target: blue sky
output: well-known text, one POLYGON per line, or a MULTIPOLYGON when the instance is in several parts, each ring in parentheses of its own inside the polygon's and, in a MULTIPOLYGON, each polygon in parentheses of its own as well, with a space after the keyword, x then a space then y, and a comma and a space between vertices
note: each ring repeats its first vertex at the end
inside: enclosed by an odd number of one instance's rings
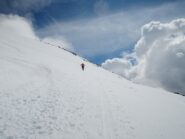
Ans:
POLYGON ((185 9, 184 11, 185 2, 182 0, 136 0, 32 0, 28 1, 22 0, 0 0, 0 13, 7 14, 17 14, 25 17, 32 20, 36 32, 40 38, 51 37, 51 38, 60 39, 65 38, 72 46, 77 53, 91 61, 97 64, 101 63, 108 59, 115 57, 121 57, 124 52, 129 52, 133 49, 135 44, 140 36, 140 30, 143 25, 149 22, 154 20, 158 20, 162 22, 167 22, 174 19, 179 18, 185 17, 185 9))

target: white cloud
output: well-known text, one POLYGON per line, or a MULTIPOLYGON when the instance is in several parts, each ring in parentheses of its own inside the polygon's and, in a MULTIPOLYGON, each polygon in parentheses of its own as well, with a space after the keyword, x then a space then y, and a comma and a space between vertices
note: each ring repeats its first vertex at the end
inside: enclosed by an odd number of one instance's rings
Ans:
MULTIPOLYGON (((35 33, 34 29, 33 29, 31 21, 23 17, 21 17, 17 15, 4 15, 0 14, 0 33, 11 35, 18 35, 29 38, 34 39, 40 40, 39 39, 35 33)), ((42 41, 45 42, 52 44, 52 45, 61 46, 61 47, 71 51, 73 51, 73 48, 71 44, 63 37, 62 36, 58 37, 52 36, 54 37, 50 37, 42 38, 42 41)))
POLYGON ((177 55, 176 56, 179 58, 184 58, 184 53, 183 52, 179 52, 175 54, 177 55))
POLYGON ((114 59, 106 60, 102 65, 103 68, 110 70, 113 72, 118 74, 126 78, 130 77, 129 76, 129 72, 132 66, 132 63, 129 61, 125 59, 115 58, 114 59))
POLYGON ((141 37, 135 46, 134 53, 130 54, 131 58, 126 56, 121 59, 112 59, 110 64, 109 60, 102 64, 103 67, 108 67, 109 70, 114 71, 114 69, 117 69, 117 73, 122 75, 136 82, 150 85, 155 86, 160 86, 170 91, 179 92, 185 95, 185 56, 184 57, 185 51, 185 19, 179 19, 171 21, 170 23, 152 22, 143 26, 142 29, 141 37), (137 62, 131 66, 133 67, 125 67, 125 63, 132 63, 133 58, 137 62), (116 61, 117 63, 114 67, 112 66, 116 61), (126 61, 123 63, 118 61, 126 61))
MULTIPOLYGON (((184 17, 184 12, 180 9, 181 5, 177 3, 170 3, 158 7, 142 8, 133 8, 126 11, 121 11, 118 13, 109 13, 104 16, 100 16, 97 18, 85 19, 76 21, 66 22, 61 21, 57 23, 54 23, 38 31, 38 33, 41 37, 52 36, 60 35, 65 37, 69 41, 73 44, 75 51, 83 56, 87 56, 89 57, 99 55, 109 54, 122 49, 127 49, 135 43, 139 38, 140 29, 142 25, 147 23, 153 20, 168 21, 173 19, 177 17, 184 17), (172 9, 174 9, 173 11, 172 13, 172 9)), ((100 0, 95 7, 95 10, 98 9, 97 12, 100 10, 100 13, 104 13, 103 11, 108 10, 108 6, 104 0, 100 0), (101 7, 104 7, 102 12, 101 11, 101 7)))
POLYGON ((0 29, 1 33, 7 33, 11 34, 25 36, 23 37, 28 37, 34 39, 38 39, 36 35, 35 34, 34 30, 30 21, 22 17, 15 15, 4 15, 0 14, 0 29))
POLYGON ((81 20, 73 22, 64 23, 62 22, 56 23, 52 25, 38 31, 38 33, 41 37, 52 36, 65 36, 65 38, 73 44, 74 48, 78 53, 83 55, 84 56, 90 56, 108 53, 112 52, 123 47, 128 47, 128 45, 123 46, 123 44, 128 44, 130 40, 134 39, 135 37, 135 33, 131 34, 136 30, 134 30, 128 33, 127 30, 131 27, 128 27, 132 24, 123 25, 125 20, 124 18, 125 14, 120 13, 122 14, 110 15, 105 17, 101 17, 93 19, 85 20, 81 20))

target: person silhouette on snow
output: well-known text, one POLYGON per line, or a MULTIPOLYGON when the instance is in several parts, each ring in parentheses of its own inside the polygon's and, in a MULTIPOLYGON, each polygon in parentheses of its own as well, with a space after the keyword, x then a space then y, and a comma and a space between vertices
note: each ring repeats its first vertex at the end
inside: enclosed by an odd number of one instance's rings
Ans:
POLYGON ((81 65, 82 70, 84 71, 85 65, 83 62, 81 65))

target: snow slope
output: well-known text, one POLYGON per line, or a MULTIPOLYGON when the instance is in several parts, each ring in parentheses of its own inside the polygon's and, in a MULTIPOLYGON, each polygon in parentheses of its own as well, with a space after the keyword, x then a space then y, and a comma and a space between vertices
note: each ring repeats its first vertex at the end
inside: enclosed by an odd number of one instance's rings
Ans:
POLYGON ((86 68, 83 72, 80 67, 81 62, 84 62, 80 57, 73 55, 61 49, 43 43, 38 40, 19 36, 11 32, 5 33, 0 32, 0 37, 0 139, 185 139, 185 97, 167 92, 161 89, 157 89, 134 84, 120 77, 90 63, 86 62, 86 68))

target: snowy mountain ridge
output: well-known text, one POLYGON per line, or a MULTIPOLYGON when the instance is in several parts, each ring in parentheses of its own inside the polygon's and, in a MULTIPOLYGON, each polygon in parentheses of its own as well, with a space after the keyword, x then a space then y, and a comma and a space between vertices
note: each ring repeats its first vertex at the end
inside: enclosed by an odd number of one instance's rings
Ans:
POLYGON ((55 48, 36 39, 17 35, 10 31, 5 30, 6 33, 0 33, 0 139, 175 139, 185 139, 185 122, 184 118, 185 112, 185 97, 170 93, 161 89, 152 88, 135 84, 90 63, 61 49, 55 48), (80 65, 83 61, 86 64, 85 71, 82 71, 80 65))

